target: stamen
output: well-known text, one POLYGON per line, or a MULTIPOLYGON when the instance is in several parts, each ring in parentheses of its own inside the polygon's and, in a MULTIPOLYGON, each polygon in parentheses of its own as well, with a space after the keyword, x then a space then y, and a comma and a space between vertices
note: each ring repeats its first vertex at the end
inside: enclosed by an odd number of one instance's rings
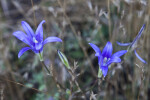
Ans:
POLYGON ((38 42, 35 38, 34 36, 33 39, 34 43, 38 43, 38 42))
POLYGON ((104 61, 105 64, 107 60, 106 56, 103 61, 104 61))
POLYGON ((106 56, 103 60, 103 65, 106 65, 107 60, 108 60, 106 56))

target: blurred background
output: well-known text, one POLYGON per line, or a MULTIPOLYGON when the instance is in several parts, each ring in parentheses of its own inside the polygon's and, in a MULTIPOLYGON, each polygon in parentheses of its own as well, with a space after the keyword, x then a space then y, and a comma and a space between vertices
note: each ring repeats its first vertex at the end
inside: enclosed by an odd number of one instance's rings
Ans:
MULTIPOLYGON (((121 47, 117 45, 116 41, 124 43, 133 41, 143 24, 147 24, 142 35, 137 44, 137 48, 141 48, 136 52, 149 64, 144 64, 136 58, 135 54, 132 52, 127 55, 122 57, 122 62, 118 64, 112 64, 107 76, 102 80, 100 85, 96 84, 91 90, 85 93, 88 99, 89 100, 150 100, 150 70, 149 66, 150 54, 150 28, 149 24, 150 16, 150 0, 0 0, 0 100, 83 100, 80 96, 76 95, 73 99, 69 99, 69 93, 64 91, 59 91, 54 81, 49 77, 44 69, 43 69, 38 57, 32 51, 28 51, 23 54, 19 60, 18 57, 18 53, 21 48, 25 47, 25 44, 13 36, 12 33, 19 30, 24 32, 24 31, 21 25, 21 21, 25 21, 29 23, 35 32, 38 25, 43 19, 47 22, 43 24, 44 35, 44 39, 49 36, 56 36, 62 39, 64 43, 49 43, 44 48, 44 61, 47 66, 53 65, 54 73, 60 83, 69 90, 70 87, 69 82, 70 77, 59 57, 57 53, 57 48, 66 55, 71 66, 77 66, 75 74, 81 74, 76 78, 82 90, 87 90, 91 88, 97 79, 93 76, 97 75, 99 66, 93 50, 88 44, 90 42, 95 44, 100 47, 101 52, 108 40, 113 44, 113 53, 114 53, 120 50, 126 50, 128 47, 121 47)), ((75 85, 73 90, 76 90, 75 85)))

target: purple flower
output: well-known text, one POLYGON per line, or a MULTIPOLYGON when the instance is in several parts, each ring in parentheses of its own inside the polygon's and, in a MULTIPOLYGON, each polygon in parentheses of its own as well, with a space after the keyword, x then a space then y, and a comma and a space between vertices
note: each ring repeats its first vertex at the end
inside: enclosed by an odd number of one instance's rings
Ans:
POLYGON ((128 50, 122 50, 117 52, 113 54, 112 53, 113 49, 112 44, 111 42, 107 42, 107 43, 102 52, 102 54, 100 50, 95 44, 89 43, 92 48, 93 48, 96 53, 95 56, 99 57, 98 58, 98 62, 99 66, 102 71, 104 77, 107 75, 108 67, 111 63, 117 63, 121 62, 120 56, 124 55, 127 51, 128 50))
POLYGON ((147 62, 144 60, 137 54, 136 50, 135 48, 134 52, 137 58, 141 61, 146 64, 147 62))
MULTIPOLYGON (((129 46, 129 48, 133 48, 134 46, 137 42, 141 36, 143 31, 145 27, 145 23, 141 28, 138 34, 135 38, 131 43, 121 43, 117 41, 117 44, 121 46, 129 46)), ((134 51, 134 52, 137 58, 144 63, 148 63, 144 60, 137 54, 136 49, 135 48, 134 51)))
POLYGON ((20 50, 18 54, 18 58, 20 58, 21 55, 28 50, 32 50, 33 52, 37 54, 41 54, 43 50, 43 46, 48 43, 51 42, 62 42, 62 40, 60 38, 56 37, 50 37, 46 38, 43 42, 43 29, 42 24, 46 22, 45 21, 44 19, 38 26, 38 29, 37 27, 35 34, 34 32, 28 23, 24 21, 21 22, 23 28, 27 34, 25 34, 25 33, 21 31, 17 31, 13 33, 14 36, 20 40, 28 45, 30 47, 25 47, 20 50))

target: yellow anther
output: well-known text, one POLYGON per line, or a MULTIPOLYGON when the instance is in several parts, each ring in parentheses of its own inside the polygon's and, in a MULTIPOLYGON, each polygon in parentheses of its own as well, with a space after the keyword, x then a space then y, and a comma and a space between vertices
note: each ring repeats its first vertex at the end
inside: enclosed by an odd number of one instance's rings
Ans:
POLYGON ((36 41, 35 39, 35 43, 38 43, 37 39, 36 41))
POLYGON ((34 36, 33 39, 34 43, 38 43, 38 42, 35 38, 34 36))

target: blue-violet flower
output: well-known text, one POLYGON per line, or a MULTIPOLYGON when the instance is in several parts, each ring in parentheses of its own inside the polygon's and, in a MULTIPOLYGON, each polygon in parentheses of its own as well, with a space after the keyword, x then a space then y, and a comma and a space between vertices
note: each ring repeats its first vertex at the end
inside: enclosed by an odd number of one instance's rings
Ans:
POLYGON ((43 29, 42 24, 46 22, 45 21, 44 19, 38 26, 35 33, 34 32, 28 23, 24 21, 21 22, 23 28, 27 34, 25 34, 25 33, 21 31, 17 31, 13 33, 14 36, 20 40, 28 45, 30 47, 25 47, 20 50, 18 54, 18 58, 20 58, 21 55, 28 50, 32 50, 34 53, 38 54, 42 55, 41 54, 43 50, 43 46, 48 43, 51 42, 62 42, 62 40, 60 38, 56 37, 50 37, 46 38, 43 42, 43 29))
POLYGON ((117 63, 121 62, 120 56, 124 55, 127 51, 128 50, 122 50, 117 52, 112 55, 113 47, 112 48, 112 43, 111 42, 107 42, 107 43, 102 52, 102 54, 100 50, 95 44, 89 43, 92 48, 93 48, 96 53, 95 56, 99 57, 98 58, 98 62, 99 66, 102 71, 104 78, 107 74, 108 70, 108 66, 112 63, 117 63))
POLYGON ((144 63, 148 63, 138 55, 135 48, 134 47, 137 42, 141 36, 143 31, 145 27, 145 23, 141 28, 138 34, 135 38, 131 43, 121 43, 117 41, 117 44, 121 46, 129 46, 129 48, 131 48, 133 50, 132 48, 134 48, 134 52, 137 58, 144 63))

